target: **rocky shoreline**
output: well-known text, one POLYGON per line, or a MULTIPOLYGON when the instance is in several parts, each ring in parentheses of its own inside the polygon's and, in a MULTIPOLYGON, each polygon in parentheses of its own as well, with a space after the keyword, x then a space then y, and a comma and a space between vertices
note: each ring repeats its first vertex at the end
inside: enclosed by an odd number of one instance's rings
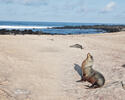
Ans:
POLYGON ((98 29, 96 30, 100 29, 103 30, 107 32, 117 32, 122 31, 125 27, 125 25, 86 25, 82 26, 71 26, 57 27, 53 27, 53 29, 98 29))
MULTIPOLYGON (((109 32, 107 33, 114 32, 119 32, 125 30, 125 25, 88 25, 90 26, 84 25, 86 26, 69 26, 59 27, 47 28, 50 29, 93 29, 102 30, 102 33, 104 31, 105 32, 109 32)), ((53 33, 55 34, 49 33, 48 33, 41 31, 34 31, 30 29, 21 30, 17 29, 11 29, 13 30, 5 29, 0 29, 0 35, 18 35, 16 34, 21 35, 26 35, 24 34, 34 35, 58 35, 56 34, 61 35, 63 34, 53 33)), ((69 35, 68 33, 67 35, 69 35)))
POLYGON ((13 29, 12 30, 4 29, 0 29, 0 35, 23 35, 27 34, 32 35, 41 35, 45 34, 49 35, 51 33, 45 33, 41 31, 33 31, 29 29, 28 31, 28 29, 26 30, 27 29, 23 30, 13 29))

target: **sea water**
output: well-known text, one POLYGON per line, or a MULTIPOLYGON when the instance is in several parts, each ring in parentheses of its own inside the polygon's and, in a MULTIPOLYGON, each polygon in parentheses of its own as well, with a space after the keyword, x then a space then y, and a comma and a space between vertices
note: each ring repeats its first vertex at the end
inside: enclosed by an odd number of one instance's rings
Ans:
POLYGON ((52 27, 56 27, 71 26, 75 26, 90 25, 105 25, 102 23, 103 24, 91 23, 79 23, 63 22, 31 22, 15 21, 0 21, 0 29, 11 29, 26 30, 24 29, 28 30, 31 29, 29 30, 37 31, 41 31, 46 33, 55 34, 91 34, 98 33, 102 33, 106 32, 104 30, 90 29, 52 29, 52 27))

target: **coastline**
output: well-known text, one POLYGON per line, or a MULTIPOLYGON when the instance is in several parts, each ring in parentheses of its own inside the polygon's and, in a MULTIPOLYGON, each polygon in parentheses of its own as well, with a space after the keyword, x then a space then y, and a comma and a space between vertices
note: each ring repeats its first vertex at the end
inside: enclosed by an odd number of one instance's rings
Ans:
POLYGON ((0 26, 0 34, 5 35, 18 35, 16 34, 23 35, 30 34, 34 35, 32 34, 41 35, 65 35, 80 34, 94 34, 99 33, 97 34, 104 33, 109 33, 116 32, 120 32, 125 30, 125 25, 105 25, 101 24, 103 25, 89 25, 73 26, 67 26, 59 27, 61 26, 56 27, 48 26, 49 27, 45 26, 12 26, 14 25, 10 26, 6 25, 2 26, 0 26))
MULTIPOLYGON (((4 87, 11 95, 17 98, 32 100, 40 100, 44 99, 49 100, 51 99, 56 100, 75 100, 79 98, 81 100, 83 99, 90 100, 102 99, 107 100, 124 100, 125 96, 125 90, 123 90, 120 83, 122 80, 125 84, 125 68, 123 67, 125 58, 125 32, 116 32, 114 33, 91 34, 63 35, 0 35, 0 77, 1 81, 8 80, 8 83, 4 87), (91 85, 87 82, 76 83, 76 81, 81 79, 78 73, 75 69, 80 67, 83 60, 85 59, 88 52, 92 54, 94 58, 94 68, 103 74, 106 80, 104 87, 96 89, 90 90, 92 89, 86 89, 85 85, 91 85), (78 48, 70 48, 70 46, 75 44, 79 44, 83 46, 82 50, 78 48), (20 89, 21 93, 16 90, 20 89)), ((3 95, 0 95, 0 98, 6 98, 7 94, 3 95)))

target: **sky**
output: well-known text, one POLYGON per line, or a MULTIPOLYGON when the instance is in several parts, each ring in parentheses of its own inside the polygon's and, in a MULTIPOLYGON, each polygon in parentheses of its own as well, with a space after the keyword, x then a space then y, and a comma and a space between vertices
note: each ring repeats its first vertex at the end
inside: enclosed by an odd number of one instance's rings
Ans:
POLYGON ((0 0, 0 21, 27 21, 52 22, 73 22, 92 23, 124 23, 125 25, 125 0, 0 0))

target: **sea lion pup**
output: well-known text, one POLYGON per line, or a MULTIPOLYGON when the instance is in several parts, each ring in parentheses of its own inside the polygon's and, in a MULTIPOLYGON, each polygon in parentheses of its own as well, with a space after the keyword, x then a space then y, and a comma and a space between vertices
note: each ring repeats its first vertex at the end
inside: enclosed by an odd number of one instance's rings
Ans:
POLYGON ((92 68, 94 60, 93 61, 93 56, 89 53, 88 52, 87 57, 82 63, 81 70, 82 68, 82 77, 81 81, 87 81, 92 84, 89 88, 97 88, 103 86, 105 82, 105 78, 104 77, 101 73, 97 71, 92 68))

